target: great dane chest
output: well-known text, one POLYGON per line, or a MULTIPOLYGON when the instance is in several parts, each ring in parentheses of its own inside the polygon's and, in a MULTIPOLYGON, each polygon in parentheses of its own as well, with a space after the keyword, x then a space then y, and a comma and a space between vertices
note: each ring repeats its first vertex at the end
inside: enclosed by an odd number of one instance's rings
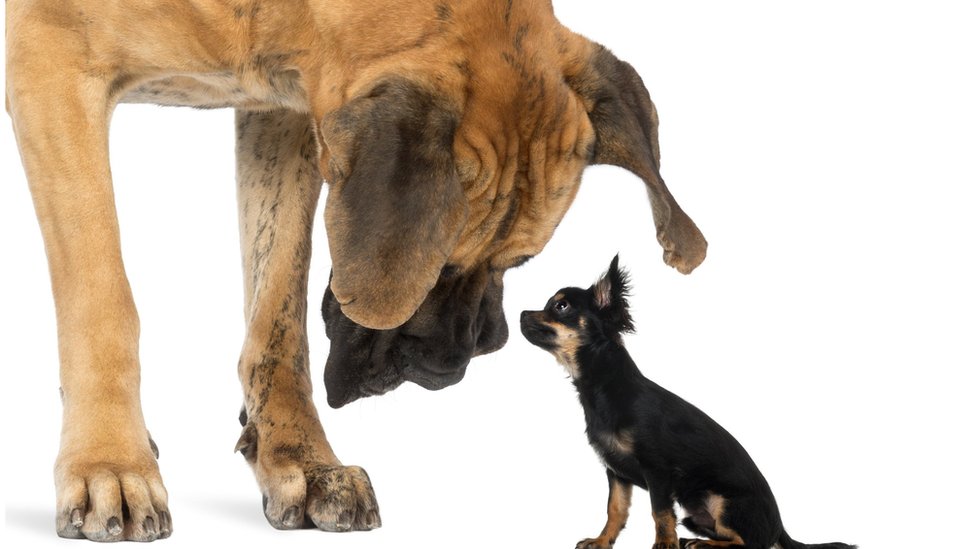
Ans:
POLYGON ((297 72, 274 67, 274 60, 255 59, 252 67, 245 71, 220 71, 205 73, 177 74, 166 74, 129 84, 121 81, 118 85, 126 87, 119 102, 132 103, 148 103, 170 106, 187 106, 201 108, 233 108, 254 109, 287 108, 301 112, 309 111, 307 96, 301 85, 301 80, 297 72))

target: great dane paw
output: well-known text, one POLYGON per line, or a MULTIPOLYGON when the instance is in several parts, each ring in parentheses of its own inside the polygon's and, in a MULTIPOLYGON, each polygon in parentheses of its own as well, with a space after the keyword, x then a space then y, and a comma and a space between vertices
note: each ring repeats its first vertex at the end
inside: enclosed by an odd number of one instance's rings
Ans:
POLYGON ((65 538, 86 539, 97 541, 151 541, 168 537, 172 531, 172 519, 167 506, 167 493, 163 485, 156 462, 150 454, 142 459, 94 462, 59 458, 56 470, 57 509, 56 524, 58 535, 65 538))
POLYGON ((269 524, 278 529, 315 528, 327 531, 340 532, 355 530, 371 530, 382 526, 375 495, 368 476, 362 468, 354 466, 328 465, 320 464, 307 466, 303 470, 296 470, 278 476, 279 481, 268 486, 264 498, 264 511, 269 524))

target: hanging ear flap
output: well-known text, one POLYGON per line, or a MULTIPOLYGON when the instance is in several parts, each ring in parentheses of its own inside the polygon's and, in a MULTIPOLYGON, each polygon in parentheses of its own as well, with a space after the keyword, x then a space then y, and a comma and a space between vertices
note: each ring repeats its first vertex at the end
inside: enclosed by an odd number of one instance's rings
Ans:
POLYGON ((627 273, 619 268, 619 254, 613 258, 608 270, 592 287, 595 304, 606 325, 615 332, 632 332, 634 328, 627 298, 629 294, 629 277, 627 273))
POLYGON ((453 139, 458 116, 429 91, 405 80, 388 80, 376 86, 370 93, 352 100, 322 122, 322 135, 329 157, 327 172, 330 184, 326 207, 326 224, 334 272, 330 286, 345 315, 357 323, 371 329, 394 329, 412 316, 434 286, 448 258, 453 251, 467 216, 467 204, 453 164, 453 139))
POLYGON ((693 221, 684 213, 667 188, 659 172, 660 155, 658 139, 658 119, 656 110, 640 77, 630 65, 618 59, 607 49, 594 43, 589 61, 580 72, 568 78, 569 83, 586 104, 590 120, 596 135, 593 164, 612 164, 626 169, 637 175, 645 182, 652 207, 658 240, 664 250, 664 262, 685 274, 690 273, 705 259, 707 242, 693 221))

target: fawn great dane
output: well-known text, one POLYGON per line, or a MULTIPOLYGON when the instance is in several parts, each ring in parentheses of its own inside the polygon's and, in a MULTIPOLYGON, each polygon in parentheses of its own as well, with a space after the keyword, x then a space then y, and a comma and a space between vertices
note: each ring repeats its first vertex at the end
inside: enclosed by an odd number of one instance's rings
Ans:
POLYGON ((312 401, 306 329, 306 296, 313 213, 324 180, 329 186, 325 218, 333 270, 322 308, 332 346, 325 373, 329 404, 336 407, 365 396, 382 394, 407 380, 435 390, 460 381, 470 358, 500 349, 509 335, 501 307, 503 273, 541 252, 573 200, 587 165, 614 164, 634 172, 646 185, 665 262, 687 274, 705 258, 706 240, 670 194, 660 176, 656 110, 637 72, 606 49, 561 26, 548 1, 172 0, 23 0, 6 4, 6 100, 46 247, 57 317, 64 419, 55 471, 57 533, 70 538, 147 541, 171 535, 172 519, 139 398, 139 321, 123 266, 109 164, 108 125, 114 108, 120 101, 236 109, 238 195, 245 288, 246 339, 237 369, 245 396, 239 450, 254 470, 270 525, 283 530, 310 526, 332 531, 373 529, 381 522, 369 478, 361 468, 343 465, 330 447, 312 401))

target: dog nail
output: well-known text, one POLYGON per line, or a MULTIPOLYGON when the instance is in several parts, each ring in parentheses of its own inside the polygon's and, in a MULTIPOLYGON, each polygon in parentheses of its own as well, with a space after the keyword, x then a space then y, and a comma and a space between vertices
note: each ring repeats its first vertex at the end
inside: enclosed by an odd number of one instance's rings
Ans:
POLYGON ((340 513, 338 517, 337 524, 337 529, 345 531, 346 530, 350 530, 354 521, 354 512, 351 510, 347 510, 340 513))
POLYGON ((82 527, 84 523, 82 514, 79 509, 74 509, 71 514, 71 523, 74 527, 78 528, 82 527))
POLYGON ((155 519, 151 517, 147 517, 143 523, 143 529, 148 535, 155 536, 157 533, 155 519))
POLYGON ((109 535, 116 536, 122 533, 122 526, 120 521, 117 517, 113 517, 108 520, 107 524, 107 528, 109 535))
POLYGON ((172 530, 172 520, 170 515, 168 511, 164 511, 159 514, 160 525, 159 536, 164 538, 169 536, 172 530))
POLYGON ((300 512, 299 508, 296 506, 292 506, 286 510, 282 517, 282 524, 287 528, 292 528, 296 526, 298 520, 298 516, 300 512))

